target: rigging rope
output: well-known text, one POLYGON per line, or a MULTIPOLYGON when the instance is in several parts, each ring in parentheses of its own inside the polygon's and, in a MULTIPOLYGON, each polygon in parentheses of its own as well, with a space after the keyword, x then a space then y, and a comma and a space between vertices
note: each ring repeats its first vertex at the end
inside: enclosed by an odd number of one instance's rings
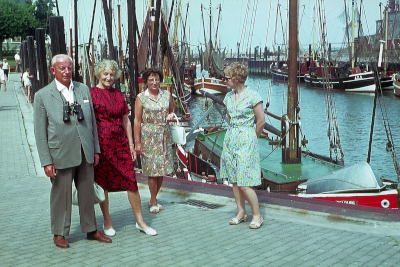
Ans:
POLYGON ((330 64, 329 60, 326 56, 327 37, 327 33, 325 11, 322 7, 321 0, 317 1, 317 9, 319 16, 320 35, 321 41, 321 64, 323 64, 324 78, 325 105, 326 109, 327 121, 327 134, 329 141, 330 157, 332 161, 332 153, 333 151, 337 162, 338 159, 338 150, 340 151, 341 161, 344 167, 344 153, 341 146, 339 131, 339 127, 337 117, 335 103, 333 97, 331 93, 330 74, 330 64))

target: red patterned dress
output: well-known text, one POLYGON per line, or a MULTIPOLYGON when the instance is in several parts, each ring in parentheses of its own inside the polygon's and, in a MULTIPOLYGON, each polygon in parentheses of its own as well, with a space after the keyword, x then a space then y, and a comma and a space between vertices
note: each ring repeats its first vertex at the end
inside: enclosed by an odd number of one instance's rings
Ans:
POLYGON ((91 92, 97 125, 99 141, 101 151, 99 164, 94 168, 95 176, 95 180, 101 187, 112 191, 119 190, 124 190, 137 191, 138 189, 134 168, 129 147, 129 143, 126 132, 124 129, 122 120, 123 116, 128 114, 129 110, 125 101, 123 94, 113 88, 109 89, 103 89, 96 87, 92 87, 91 92))

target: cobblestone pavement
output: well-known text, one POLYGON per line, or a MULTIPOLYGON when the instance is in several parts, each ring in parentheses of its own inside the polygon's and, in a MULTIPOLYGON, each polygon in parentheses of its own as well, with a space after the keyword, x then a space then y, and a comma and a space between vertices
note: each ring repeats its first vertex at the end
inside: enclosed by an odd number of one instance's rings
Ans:
MULTIPOLYGON (((178 189, 173 187, 174 179, 167 179, 159 198, 165 209, 158 214, 151 214, 148 210, 149 193, 145 179, 140 179, 139 189, 142 199, 143 214, 146 222, 157 231, 158 235, 154 237, 138 232, 135 228, 135 220, 125 192, 110 193, 110 208, 114 227, 117 232, 112 244, 105 244, 87 240, 85 234, 80 232, 78 209, 73 207, 71 235, 66 238, 70 244, 70 249, 59 249, 53 243, 50 228, 49 199, 50 183, 40 166, 33 134, 32 105, 26 102, 26 97, 19 81, 20 74, 12 73, 7 84, 8 90, 0 93, 0 266, 201 266, 400 266, 400 222, 392 220, 381 220, 367 214, 362 217, 340 216, 334 213, 309 210, 307 206, 300 203, 295 207, 262 203, 261 208, 264 224, 259 230, 248 229, 249 221, 232 227, 227 222, 235 216, 236 206, 233 197, 214 194, 205 194, 204 190, 213 192, 212 187, 203 186, 201 193, 195 186, 178 189), (189 203, 188 200, 200 201, 221 205, 211 208, 202 208, 189 203)), ((96 205, 97 227, 102 230, 103 219, 99 205, 96 205)), ((345 205, 337 211, 347 210, 345 205)), ((252 211, 248 208, 249 220, 252 211)))

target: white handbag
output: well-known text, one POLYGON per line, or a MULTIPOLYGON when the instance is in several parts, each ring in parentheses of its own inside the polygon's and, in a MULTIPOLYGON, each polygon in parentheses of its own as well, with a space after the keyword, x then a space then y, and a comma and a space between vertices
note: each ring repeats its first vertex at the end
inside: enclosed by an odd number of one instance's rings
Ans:
POLYGON ((177 116, 174 114, 177 124, 175 125, 169 125, 171 132, 172 138, 172 142, 181 145, 186 144, 186 137, 185 128, 179 125, 179 122, 177 116))
MULTIPOLYGON (((104 200, 105 202, 105 196, 103 188, 100 186, 95 182, 94 183, 94 196, 95 204, 102 203, 104 200)), ((73 186, 72 197, 72 204, 74 205, 78 205, 78 191, 77 191, 75 186, 73 186)))

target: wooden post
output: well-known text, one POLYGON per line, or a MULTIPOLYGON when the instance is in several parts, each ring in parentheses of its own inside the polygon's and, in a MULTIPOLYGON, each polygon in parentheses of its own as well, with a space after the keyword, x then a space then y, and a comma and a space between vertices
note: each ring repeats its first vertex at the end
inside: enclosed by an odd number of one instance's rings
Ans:
POLYGON ((51 40, 51 48, 52 56, 54 56, 58 54, 67 54, 65 38, 63 17, 61 16, 57 16, 55 17, 50 17, 49 20, 49 32, 51 40))
POLYGON ((116 60, 116 56, 114 52, 114 48, 112 34, 112 24, 109 11, 108 8, 107 0, 103 0, 103 7, 105 20, 106 24, 107 34, 107 38, 110 56, 110 59, 115 60, 116 60))
MULTIPOLYGON (((137 95, 138 89, 138 76, 137 53, 137 45, 136 34, 135 30, 137 27, 135 0, 127 0, 128 14, 128 35, 129 57, 129 87, 130 93, 131 115, 131 119, 130 117, 132 129, 134 125, 135 109, 135 100, 137 95)), ((140 159, 140 155, 135 163, 141 168, 140 159)))
POLYGON ((47 65, 46 57, 45 36, 45 30, 43 29, 36 29, 35 32, 36 46, 37 50, 38 64, 38 71, 39 75, 38 84, 38 90, 42 88, 48 84, 48 80, 47 65))
POLYGON ((34 37, 32 36, 28 36, 27 39, 28 62, 28 66, 30 69, 30 74, 35 76, 31 80, 32 85, 31 88, 31 93, 33 100, 34 98, 35 92, 38 90, 37 85, 37 72, 36 61, 35 52, 34 37))
POLYGON ((22 42, 20 48, 21 46, 20 55, 21 61, 20 70, 23 74, 24 73, 26 68, 25 65, 27 61, 27 42, 25 41, 26 42, 22 42))
POLYGON ((152 57, 151 66, 154 67, 158 67, 157 65, 158 57, 157 48, 158 44, 159 28, 160 14, 161 4, 161 0, 157 0, 156 5, 155 20, 154 25, 154 29, 152 43, 152 57))

